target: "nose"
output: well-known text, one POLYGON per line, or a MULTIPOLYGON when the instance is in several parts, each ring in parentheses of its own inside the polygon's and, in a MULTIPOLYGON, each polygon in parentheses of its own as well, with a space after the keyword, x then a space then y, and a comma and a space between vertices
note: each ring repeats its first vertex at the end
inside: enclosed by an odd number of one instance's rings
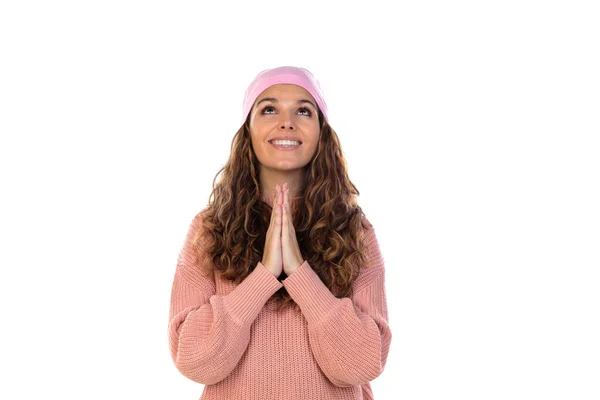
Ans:
POLYGON ((294 130, 295 128, 292 122, 290 121, 286 121, 281 124, 280 129, 284 130, 288 129, 290 130, 294 130))
POLYGON ((285 130, 290 129, 288 130, 293 130, 295 129, 295 125, 292 118, 289 116, 285 116, 281 122, 280 123, 280 128, 281 130, 285 130))

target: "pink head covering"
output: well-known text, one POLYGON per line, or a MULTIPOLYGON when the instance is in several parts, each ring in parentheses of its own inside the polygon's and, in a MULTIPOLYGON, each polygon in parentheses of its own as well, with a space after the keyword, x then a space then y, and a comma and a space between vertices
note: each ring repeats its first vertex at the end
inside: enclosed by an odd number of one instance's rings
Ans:
POLYGON ((264 70, 258 74, 246 90, 243 104, 242 123, 244 123, 257 97, 267 88, 276 84, 294 84, 302 87, 310 93, 316 101, 319 108, 323 114, 324 118, 328 121, 327 114, 327 108, 320 85, 314 76, 307 69, 290 66, 284 66, 275 68, 264 70))

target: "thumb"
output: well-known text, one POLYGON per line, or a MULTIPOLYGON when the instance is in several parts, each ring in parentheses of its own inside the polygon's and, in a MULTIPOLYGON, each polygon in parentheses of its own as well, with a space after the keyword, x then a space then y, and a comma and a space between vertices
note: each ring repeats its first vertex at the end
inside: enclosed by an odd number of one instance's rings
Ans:
POLYGON ((277 194, 274 200, 274 207, 276 207, 275 213, 276 213, 275 235, 279 239, 281 238, 282 230, 283 216, 282 207, 280 203, 282 203, 281 187, 279 185, 277 192, 277 194))

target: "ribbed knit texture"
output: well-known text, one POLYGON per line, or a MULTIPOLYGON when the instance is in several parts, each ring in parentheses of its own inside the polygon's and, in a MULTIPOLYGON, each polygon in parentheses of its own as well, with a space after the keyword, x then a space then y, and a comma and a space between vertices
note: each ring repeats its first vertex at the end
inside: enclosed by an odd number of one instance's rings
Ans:
MULTIPOLYGON (((186 377, 205 386, 200 400, 330 400, 373 399, 370 382, 384 371, 392 336, 388 322, 384 263, 374 230, 370 228, 365 236, 368 268, 363 269, 353 285, 354 291, 352 298, 336 298, 324 284, 306 261, 292 274, 280 282, 260 261, 247 278, 237 285, 223 278, 217 273, 207 277, 198 272, 191 241, 201 225, 201 217, 199 212, 192 220, 178 259, 172 288, 168 332, 171 355, 177 369, 186 377), (275 301, 271 298, 283 285, 299 308, 292 308, 277 314, 275 301)), ((301 198, 292 198, 290 202, 294 213, 301 198)), ((272 198, 264 196, 262 200, 272 206, 272 198)), ((208 262, 208 257, 200 257, 197 263, 208 262)))

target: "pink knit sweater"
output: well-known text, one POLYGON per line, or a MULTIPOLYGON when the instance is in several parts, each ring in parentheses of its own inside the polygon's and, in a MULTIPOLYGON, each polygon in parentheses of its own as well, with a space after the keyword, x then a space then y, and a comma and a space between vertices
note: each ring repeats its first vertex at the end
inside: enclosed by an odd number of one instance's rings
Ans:
MULTIPOLYGON (((193 219, 178 258, 172 288, 168 332, 171 355, 177 369, 186 377, 205 386, 200 400, 326 400, 374 399, 370 382, 383 372, 392 338, 386 303, 384 262, 372 225, 365 235, 365 241, 368 247, 367 260, 371 267, 362 269, 354 284, 354 295, 350 298, 336 298, 306 261, 290 276, 280 282, 260 261, 243 282, 236 285, 217 274, 207 277, 199 273, 193 262, 191 240, 201 225, 200 212, 193 219), (289 308, 281 313, 276 312, 276 304, 271 297, 283 285, 300 309, 289 308)), ((300 198, 290 199, 292 211, 296 211, 300 198)), ((261 197, 269 205, 273 204, 272 197, 261 197)))

